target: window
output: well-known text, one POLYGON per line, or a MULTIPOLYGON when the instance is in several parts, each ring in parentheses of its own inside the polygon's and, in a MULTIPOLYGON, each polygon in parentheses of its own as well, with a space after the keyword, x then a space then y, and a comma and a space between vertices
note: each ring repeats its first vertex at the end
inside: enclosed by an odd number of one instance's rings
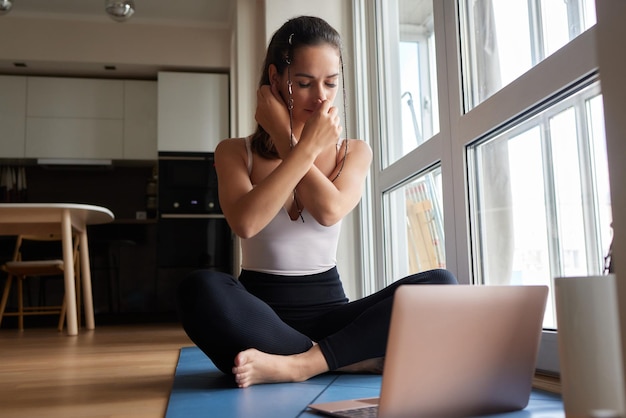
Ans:
MULTIPOLYGON (((543 284, 552 287, 554 277, 598 275, 603 273, 603 259, 609 248, 611 237, 611 210, 608 186, 608 171, 604 137, 602 104, 598 84, 594 83, 562 99, 535 115, 469 147, 469 174, 472 193, 471 204, 475 274, 484 284, 543 284)), ((550 297, 544 318, 544 328, 556 329, 555 305, 550 297)))
POLYGON ((461 34, 463 51, 462 68, 465 95, 464 100, 465 109, 470 110, 552 54, 590 27, 595 24, 594 0, 554 1, 550 0, 463 0, 459 2, 461 13, 461 34))
POLYGON ((381 3, 380 14, 397 23, 389 28, 382 41, 385 46, 382 51, 381 62, 386 63, 384 71, 389 75, 385 94, 391 123, 387 129, 400 140, 387 141, 383 156, 382 166, 392 164, 412 151, 439 131, 438 97, 435 62, 435 42, 432 13, 432 0, 416 2, 406 1, 381 3))
MULTIPOLYGON (((432 0, 418 1, 390 1, 362 2, 360 12, 378 22, 375 42, 378 46, 375 62, 376 72, 387 76, 378 78, 378 84, 371 90, 371 96, 365 97, 358 103, 377 102, 384 104, 365 113, 377 112, 382 116, 371 126, 362 127, 366 132, 370 130, 376 132, 362 137, 379 136, 391 139, 374 144, 374 166, 386 174, 377 181, 376 197, 370 203, 370 216, 374 214, 378 226, 372 233, 372 253, 388 255, 374 265, 365 266, 365 271, 372 271, 372 281, 363 285, 364 290, 374 290, 412 273, 446 266, 443 207, 441 155, 437 152, 440 141, 440 110, 432 0)), ((363 39, 371 37, 364 29, 363 39)), ((364 84, 368 77, 362 73, 364 84)), ((359 91, 367 91, 364 85, 359 91)))
POLYGON ((386 224, 384 241, 387 245, 385 259, 387 259, 385 279, 387 284, 400 278, 419 272, 437 268, 445 268, 444 240, 443 231, 441 184, 441 170, 439 166, 423 174, 419 175, 383 194, 384 210, 384 216, 386 224))
MULTIPOLYGON (((354 0, 358 68, 357 99, 363 119, 358 121, 361 137, 370 139, 375 158, 367 194, 363 201, 364 261, 364 293, 376 290, 404 275, 439 265, 454 271, 461 283, 550 283, 556 275, 598 274, 610 239, 610 206, 603 124, 602 95, 597 81, 594 0, 555 1, 551 0, 354 0), (431 183, 433 198, 413 200, 414 192, 422 190, 431 183), (429 212, 420 219, 412 209, 423 201, 429 212)), ((552 307, 546 315, 546 335, 538 363, 541 369, 559 370, 554 333, 548 332, 556 326, 552 307)))

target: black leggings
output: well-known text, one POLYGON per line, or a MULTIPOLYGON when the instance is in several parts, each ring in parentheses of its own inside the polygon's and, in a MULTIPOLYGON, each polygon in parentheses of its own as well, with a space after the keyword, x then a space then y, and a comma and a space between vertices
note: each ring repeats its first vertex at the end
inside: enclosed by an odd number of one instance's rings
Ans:
POLYGON ((449 271, 440 269, 428 271, 406 277, 371 295, 349 303, 345 296, 337 270, 334 268, 324 273, 305 276, 280 276, 243 270, 238 281, 228 274, 206 270, 195 271, 182 281, 178 290, 178 301, 179 313, 184 329, 193 342, 207 355, 222 372, 230 375, 236 354, 248 348, 255 348, 266 353, 287 355, 305 352, 311 348, 314 340, 318 343, 331 371, 367 359, 383 357, 385 353, 394 290, 402 284, 456 284, 457 280, 449 271))

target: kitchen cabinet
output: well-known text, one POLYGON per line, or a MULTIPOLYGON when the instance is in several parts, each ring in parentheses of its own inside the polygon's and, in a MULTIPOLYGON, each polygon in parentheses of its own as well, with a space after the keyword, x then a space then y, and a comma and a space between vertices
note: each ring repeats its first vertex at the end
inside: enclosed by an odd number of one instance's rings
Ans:
POLYGON ((158 134, 157 147, 159 152, 213 152, 219 142, 229 136, 229 83, 227 74, 192 73, 160 72, 158 76, 158 134))
POLYGON ((96 159, 157 160, 157 81, 15 76, 0 76, 0 158, 12 159, 19 158, 96 159))
POLYGON ((153 81, 133 80, 124 80, 124 134, 123 159, 140 160, 157 160, 157 82, 153 81))
POLYGON ((32 118, 27 118, 26 141, 26 158, 93 159, 121 159, 123 151, 123 120, 32 118))
POLYGON ((28 77, 27 82, 26 111, 26 137, 25 158, 58 158, 119 159, 123 158, 124 126, 124 85, 122 80, 87 79, 47 77, 28 77))
POLYGON ((86 119, 123 119, 124 80, 75 78, 43 77, 28 77, 27 110, 27 117, 86 119))
POLYGON ((23 158, 25 150, 25 129, 26 107, 26 78, 17 76, 0 76, 0 157, 5 158, 23 158))

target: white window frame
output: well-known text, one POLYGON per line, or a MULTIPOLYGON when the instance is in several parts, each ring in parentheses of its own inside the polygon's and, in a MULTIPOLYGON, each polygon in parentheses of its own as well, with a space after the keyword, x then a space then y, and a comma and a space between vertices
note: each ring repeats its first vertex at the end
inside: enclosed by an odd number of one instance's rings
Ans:
MULTIPOLYGON (((382 138, 393 137, 389 126, 394 109, 379 74, 387 74, 391 60, 377 60, 376 51, 390 51, 389 45, 381 45, 374 32, 389 30, 377 10, 394 15, 393 0, 353 0, 356 62, 359 69, 356 82, 357 134, 371 143, 374 155, 372 167, 361 208, 363 243, 364 277, 362 287, 364 296, 383 287, 385 283, 383 218, 382 195, 407 179, 437 164, 441 164, 442 176, 446 267, 456 275, 460 283, 469 284, 474 282, 470 242, 466 148, 469 144, 491 132, 495 128, 541 105, 548 97, 597 71, 598 66, 595 51, 595 26, 588 30, 464 115, 459 56, 458 10, 456 0, 433 0, 439 106, 440 132, 402 158, 387 166, 383 165, 385 148, 380 146, 382 138)), ((556 337, 555 332, 544 332, 537 368, 554 372, 559 372, 556 337)))

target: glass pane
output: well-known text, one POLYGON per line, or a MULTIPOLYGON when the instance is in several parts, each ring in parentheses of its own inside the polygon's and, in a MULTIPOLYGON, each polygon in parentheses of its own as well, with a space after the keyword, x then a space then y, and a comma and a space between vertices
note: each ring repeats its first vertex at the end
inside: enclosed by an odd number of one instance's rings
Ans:
MULTIPOLYGON (((611 210, 601 97, 598 84, 594 84, 565 99, 531 118, 526 120, 495 136, 470 147, 469 153, 472 229, 475 276, 479 282, 487 284, 515 284, 519 285, 542 284, 552 287, 554 277, 603 274, 603 257, 608 251, 610 239, 611 210)), ((553 297, 548 302, 544 323, 545 328, 556 328, 553 297)))
POLYGON ((465 110, 470 110, 521 75, 595 24, 594 0, 576 0, 568 1, 546 0, 460 0, 462 37, 462 67, 465 110))
POLYGON ((582 196, 581 170, 577 146, 576 123, 574 109, 569 108, 549 119, 549 126, 552 149, 552 167, 554 174, 554 192, 556 216, 559 221, 558 238, 562 275, 567 276, 585 275, 588 270, 586 259, 585 230, 582 196))
POLYGON ((591 142, 592 166, 591 172, 594 177, 593 185, 596 187, 594 193, 597 197, 597 209, 600 227, 598 232, 599 236, 600 248, 601 254, 607 255, 612 239, 612 213, 609 180, 609 175, 604 126, 603 105, 602 96, 596 96, 586 101, 587 109, 587 118, 590 122, 588 126, 588 134, 591 142))
POLYGON ((384 194, 385 239, 387 256, 386 275, 392 281, 411 274, 435 268, 445 268, 442 201, 441 169, 437 167, 427 173, 423 174, 384 194))
MULTIPOLYGON (((386 166, 393 163, 439 132, 437 84, 436 74, 432 0, 398 0, 397 22, 391 27, 397 27, 397 44, 390 49, 397 50, 397 57, 390 53, 387 58, 395 61, 399 70, 399 81, 387 80, 386 85, 392 86, 388 91, 390 100, 397 105, 389 109, 399 109, 399 119, 394 121, 400 124, 400 137, 386 143, 386 166)), ((387 73, 390 78, 394 76, 387 73)))
POLYGON ((544 37, 545 56, 549 56, 564 45, 569 41, 569 32, 568 15, 567 10, 568 6, 565 1, 558 1, 550 0, 541 2, 541 16, 545 16, 550 18, 540 20, 542 23, 542 33, 547 34, 544 37))

